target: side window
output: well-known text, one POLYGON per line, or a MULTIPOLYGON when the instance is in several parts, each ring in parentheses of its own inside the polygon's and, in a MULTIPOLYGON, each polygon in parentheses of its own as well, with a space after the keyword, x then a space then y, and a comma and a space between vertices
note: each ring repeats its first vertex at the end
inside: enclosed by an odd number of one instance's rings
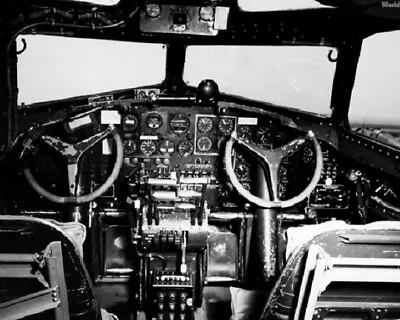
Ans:
POLYGON ((352 129, 358 133, 387 144, 400 148, 400 58, 400 31, 389 32, 376 34, 364 40, 359 60, 355 82, 352 95, 349 113, 349 121, 352 129))

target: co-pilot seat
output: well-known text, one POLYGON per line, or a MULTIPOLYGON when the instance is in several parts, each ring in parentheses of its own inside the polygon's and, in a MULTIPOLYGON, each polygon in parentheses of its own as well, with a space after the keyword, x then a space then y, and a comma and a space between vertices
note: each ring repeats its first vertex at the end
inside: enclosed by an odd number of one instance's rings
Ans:
POLYGON ((398 290, 398 285, 400 281, 400 240, 399 235, 400 223, 391 221, 377 222, 365 225, 349 225, 338 221, 325 224, 288 229, 288 260, 268 299, 261 319, 301 320, 344 319, 400 319, 400 294, 398 290))

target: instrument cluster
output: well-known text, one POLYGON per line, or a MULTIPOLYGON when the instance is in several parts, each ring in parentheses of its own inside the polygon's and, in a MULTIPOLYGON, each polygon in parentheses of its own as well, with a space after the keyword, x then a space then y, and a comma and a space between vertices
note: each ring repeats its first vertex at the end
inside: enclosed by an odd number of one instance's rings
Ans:
POLYGON ((135 163, 143 161, 148 162, 152 162, 156 165, 163 164, 168 166, 171 162, 174 166, 184 167, 190 164, 197 165, 206 164, 210 164, 214 158, 220 154, 220 150, 223 146, 226 139, 237 126, 237 117, 231 116, 218 116, 213 114, 214 109, 210 108, 208 113, 204 113, 204 108, 170 107, 160 107, 155 110, 147 110, 147 108, 138 107, 130 112, 122 116, 121 127, 123 134, 125 156, 135 163))
MULTIPOLYGON (((123 134, 126 163, 143 163, 155 170, 161 166, 168 166, 171 170, 198 171, 212 175, 216 169, 215 165, 221 155, 226 142, 232 132, 236 130, 239 138, 249 141, 267 148, 271 148, 288 140, 287 132, 276 130, 276 126, 272 122, 260 123, 257 117, 242 117, 235 115, 218 115, 215 108, 193 106, 195 107, 160 107, 152 109, 145 107, 134 107, 121 117, 121 130, 123 134)), ((249 166, 239 153, 236 160, 236 172, 240 181, 250 181, 249 166)))
MULTIPOLYGON (((207 179, 208 183, 206 190, 207 200, 211 207, 217 208, 226 207, 235 207, 237 198, 232 196, 232 192, 226 188, 226 176, 223 165, 223 157, 225 144, 231 134, 235 130, 239 138, 269 149, 280 147, 299 136, 299 132, 281 125, 277 120, 266 118, 260 119, 256 116, 244 116, 234 113, 228 113, 218 114, 218 108, 195 105, 190 107, 186 106, 179 107, 165 106, 152 107, 144 106, 132 107, 121 115, 121 130, 124 142, 124 148, 125 166, 133 171, 140 167, 142 174, 149 178, 165 178, 178 177, 202 178, 207 179)), ((293 196, 303 189, 313 172, 315 164, 314 157, 314 151, 311 144, 306 143, 301 150, 282 162, 280 169, 279 197, 283 200, 293 196)), ((325 169, 318 189, 331 189, 343 183, 337 181, 343 174, 338 168, 335 157, 326 151, 329 147, 323 145, 325 169)), ((239 181, 247 190, 251 190, 252 171, 254 159, 245 152, 237 150, 234 159, 234 169, 239 181)), ((317 202, 319 207, 323 207, 318 196, 313 196, 309 206, 314 206, 317 202)))
MULTIPOLYGON (((235 114, 226 114, 220 115, 217 108, 200 106, 184 107, 161 106, 154 108, 143 106, 138 106, 131 108, 121 116, 121 130, 124 142, 125 167, 130 171, 135 171, 135 167, 140 167, 144 175, 150 178, 165 178, 176 177, 206 178, 209 182, 207 188, 207 200, 211 207, 234 206, 236 201, 226 187, 226 177, 223 167, 223 156, 225 144, 231 133, 236 129, 241 138, 250 140, 267 148, 271 148, 273 144, 274 127, 272 123, 260 125, 257 117, 241 117, 235 114)), ((239 152, 234 159, 235 171, 239 180, 246 189, 250 190, 251 172, 251 160, 239 152)))

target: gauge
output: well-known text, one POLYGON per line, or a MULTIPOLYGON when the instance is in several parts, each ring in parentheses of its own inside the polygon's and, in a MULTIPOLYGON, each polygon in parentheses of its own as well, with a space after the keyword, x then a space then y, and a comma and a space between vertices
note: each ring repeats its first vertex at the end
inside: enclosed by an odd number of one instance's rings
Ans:
POLYGON ((124 143, 124 151, 125 155, 132 155, 136 150, 136 145, 134 141, 132 140, 125 140, 124 143))
POLYGON ((234 119, 232 118, 221 118, 219 122, 218 127, 219 131, 224 135, 230 135, 234 128, 234 119))
POLYGON ((178 145, 178 151, 180 155, 185 157, 190 155, 193 153, 194 149, 194 147, 192 143, 188 140, 182 140, 178 145))
POLYGON ((142 91, 139 91, 138 95, 138 99, 143 100, 145 100, 147 96, 145 91, 141 90, 142 91))
POLYGON ((211 131, 213 129, 214 125, 212 118, 208 117, 203 117, 199 119, 197 125, 198 130, 202 133, 207 133, 211 131))
POLYGON ((156 145, 154 141, 150 140, 145 140, 141 143, 140 148, 141 152, 145 155, 148 156, 152 155, 156 150, 156 145))
POLYGON ((196 145, 197 145, 197 149, 201 152, 207 152, 211 150, 212 146, 212 140, 207 136, 203 136, 198 139, 196 145))
POLYGON ((272 132, 272 128, 270 127, 259 127, 256 132, 256 136, 257 142, 261 143, 262 144, 271 144, 272 132))
POLYGON ((161 8, 159 4, 153 3, 148 3, 145 9, 148 16, 152 18, 155 18, 159 16, 161 12, 161 8))
POLYGON ((237 177, 239 181, 242 180, 248 180, 250 176, 250 169, 247 163, 242 162, 238 164, 237 164, 235 168, 235 172, 237 177))
POLYGON ((243 140, 249 140, 252 132, 250 127, 248 126, 240 126, 237 130, 238 139, 239 138, 243 140))
POLYGON ((171 117, 169 123, 171 131, 177 134, 181 134, 186 132, 188 131, 190 126, 190 122, 189 118, 185 115, 180 113, 181 114, 177 114, 171 117))
POLYGON ((172 154, 175 150, 175 144, 172 142, 168 140, 164 140, 160 142, 159 147, 159 151, 164 154, 172 154))
POLYGON ((303 152, 303 156, 302 158, 304 163, 312 163, 314 158, 314 152, 311 148, 311 147, 307 145, 304 149, 303 152))
POLYGON ((156 129, 160 127, 161 127, 162 123, 163 123, 161 114, 156 113, 151 113, 147 116, 146 121, 146 126, 152 129, 156 129))
POLYGON ((136 116, 132 114, 127 114, 122 120, 122 125, 123 131, 130 132, 134 131, 138 126, 138 120, 136 116))
POLYGON ((250 182, 241 182, 241 184, 245 190, 250 191, 251 187, 251 186, 250 182))
POLYGON ((214 8, 210 6, 206 6, 208 7, 201 7, 199 13, 200 17, 203 21, 207 21, 208 22, 213 20, 214 18, 214 8))

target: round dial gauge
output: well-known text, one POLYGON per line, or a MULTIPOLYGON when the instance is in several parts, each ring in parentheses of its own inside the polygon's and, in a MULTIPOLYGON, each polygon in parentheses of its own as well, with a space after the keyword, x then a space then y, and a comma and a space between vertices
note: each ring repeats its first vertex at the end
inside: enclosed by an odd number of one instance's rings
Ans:
POLYGON ((251 187, 251 186, 250 182, 241 182, 241 184, 244 188, 245 189, 248 191, 250 191, 251 187))
POLYGON ((146 123, 147 127, 153 129, 157 129, 161 127, 163 121, 161 115, 157 113, 152 113, 148 115, 146 119, 146 123))
POLYGON ((193 145, 189 140, 182 140, 178 145, 178 151, 180 155, 185 157, 190 155, 192 154, 194 150, 194 146, 193 145))
POLYGON ((149 17, 154 18, 158 17, 159 16, 161 12, 161 8, 159 4, 153 3, 148 3, 146 6, 146 12, 149 17))
POLYGON ((220 132, 224 135, 230 135, 234 128, 234 119, 232 118, 221 118, 218 124, 218 128, 220 132))
POLYGON ((250 127, 248 126, 240 126, 237 130, 238 139, 239 138, 243 140, 249 140, 252 132, 250 127))
POLYGON ((304 147, 303 154, 303 162, 309 164, 307 163, 312 163, 314 160, 314 152, 311 148, 311 147, 307 145, 307 146, 304 147))
POLYGON ((188 117, 186 115, 182 114, 177 114, 173 116, 172 116, 169 123, 171 131, 177 134, 181 134, 187 132, 189 129, 190 125, 190 121, 188 117))
POLYGON ((172 142, 168 140, 164 140, 160 142, 159 147, 159 151, 164 154, 172 154, 175 150, 175 144, 172 142))
POLYGON ((207 136, 202 136, 204 137, 200 137, 197 141, 197 149, 201 152, 207 152, 211 150, 212 146, 212 140, 207 136))
POLYGON ((271 144, 272 130, 272 128, 270 127, 259 127, 256 132, 257 143, 258 142, 262 144, 271 144))
POLYGON ((132 114, 127 114, 122 120, 122 125, 123 131, 130 132, 134 131, 138 126, 138 120, 136 116, 132 114))
POLYGON ((125 140, 124 143, 124 151, 125 155, 132 155, 136 150, 136 145, 134 141, 132 140, 125 140))
POLYGON ((146 99, 147 96, 145 91, 141 90, 142 91, 139 91, 138 95, 138 99, 142 100, 146 99))
POLYGON ((248 180, 250 177, 250 170, 249 166, 245 163, 241 162, 243 163, 239 163, 235 168, 235 172, 237 177, 239 181, 242 180, 248 180))
POLYGON ((214 8, 210 6, 206 6, 208 7, 201 7, 199 12, 200 18, 204 21, 208 21, 208 22, 213 20, 214 18, 214 8))
POLYGON ((213 129, 214 125, 212 118, 208 117, 203 117, 199 119, 197 125, 198 130, 202 133, 207 133, 211 131, 213 129))
POLYGON ((156 150, 156 145, 154 141, 150 140, 145 140, 141 143, 140 148, 141 152, 145 155, 148 156, 152 155, 156 150))

